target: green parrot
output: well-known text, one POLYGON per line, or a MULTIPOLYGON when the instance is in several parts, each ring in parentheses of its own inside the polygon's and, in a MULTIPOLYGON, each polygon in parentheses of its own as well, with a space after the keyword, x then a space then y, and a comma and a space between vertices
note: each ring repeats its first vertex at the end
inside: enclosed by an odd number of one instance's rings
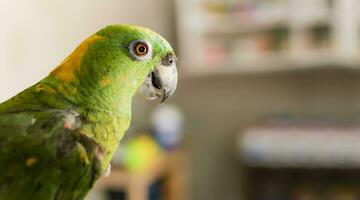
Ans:
POLYGON ((148 29, 132 25, 111 25, 102 29, 84 41, 56 68, 47 77, 10 99, 0 104, 0 200, 78 200, 83 199, 98 178, 104 175, 109 169, 109 163, 120 141, 130 124, 132 99, 134 95, 138 94, 150 100, 160 98, 162 102, 169 98, 175 91, 177 82, 176 56, 170 44, 158 34, 148 29))

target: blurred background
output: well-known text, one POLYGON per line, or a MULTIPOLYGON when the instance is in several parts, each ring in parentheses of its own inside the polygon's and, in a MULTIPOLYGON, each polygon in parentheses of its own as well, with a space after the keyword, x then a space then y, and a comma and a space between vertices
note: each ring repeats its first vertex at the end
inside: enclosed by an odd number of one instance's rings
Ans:
POLYGON ((360 31, 360 0, 141 0, 134 1, 116 0, 79 0, 75 1, 13 0, 0 0, 0 101, 5 100, 44 77, 68 55, 82 40, 108 24, 137 24, 151 28, 169 40, 178 53, 179 82, 176 94, 167 104, 161 105, 156 102, 149 103, 138 98, 134 98, 132 125, 114 158, 110 177, 100 179, 86 200, 128 199, 133 200, 184 200, 188 199, 199 200, 353 200, 360 199, 360 31))

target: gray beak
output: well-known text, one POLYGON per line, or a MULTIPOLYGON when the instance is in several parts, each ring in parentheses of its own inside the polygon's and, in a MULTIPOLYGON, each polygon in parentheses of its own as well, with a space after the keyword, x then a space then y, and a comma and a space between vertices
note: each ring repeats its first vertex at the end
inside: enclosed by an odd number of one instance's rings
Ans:
POLYGON ((177 85, 177 70, 175 62, 175 57, 171 55, 166 55, 163 59, 161 63, 146 77, 144 83, 140 87, 137 92, 138 95, 148 100, 153 100, 161 97, 161 103, 165 102, 166 100, 172 96, 176 89, 177 85))

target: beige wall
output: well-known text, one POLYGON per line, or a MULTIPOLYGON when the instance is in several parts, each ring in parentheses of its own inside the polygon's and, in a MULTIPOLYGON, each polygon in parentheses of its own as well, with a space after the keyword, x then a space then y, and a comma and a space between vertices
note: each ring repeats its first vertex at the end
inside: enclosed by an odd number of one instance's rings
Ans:
POLYGON ((172 1, 164 0, 139 0, 135 1, 117 0, 78 0, 74 1, 70 0, 53 1, 39 0, 1 0, 0 6, 0 101, 4 100, 15 94, 45 76, 53 68, 59 63, 84 39, 106 25, 117 23, 137 24, 147 26, 173 41, 173 24, 172 11, 170 5, 172 1))

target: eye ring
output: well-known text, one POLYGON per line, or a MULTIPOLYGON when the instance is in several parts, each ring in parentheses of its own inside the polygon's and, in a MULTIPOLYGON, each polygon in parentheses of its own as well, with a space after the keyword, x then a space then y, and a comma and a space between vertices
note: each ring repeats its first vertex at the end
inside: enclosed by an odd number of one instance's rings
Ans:
POLYGON ((150 43, 147 42, 142 40, 134 40, 136 41, 132 41, 129 45, 129 51, 132 57, 136 59, 137 60, 143 61, 149 59, 152 55, 152 48, 150 44, 150 43))

